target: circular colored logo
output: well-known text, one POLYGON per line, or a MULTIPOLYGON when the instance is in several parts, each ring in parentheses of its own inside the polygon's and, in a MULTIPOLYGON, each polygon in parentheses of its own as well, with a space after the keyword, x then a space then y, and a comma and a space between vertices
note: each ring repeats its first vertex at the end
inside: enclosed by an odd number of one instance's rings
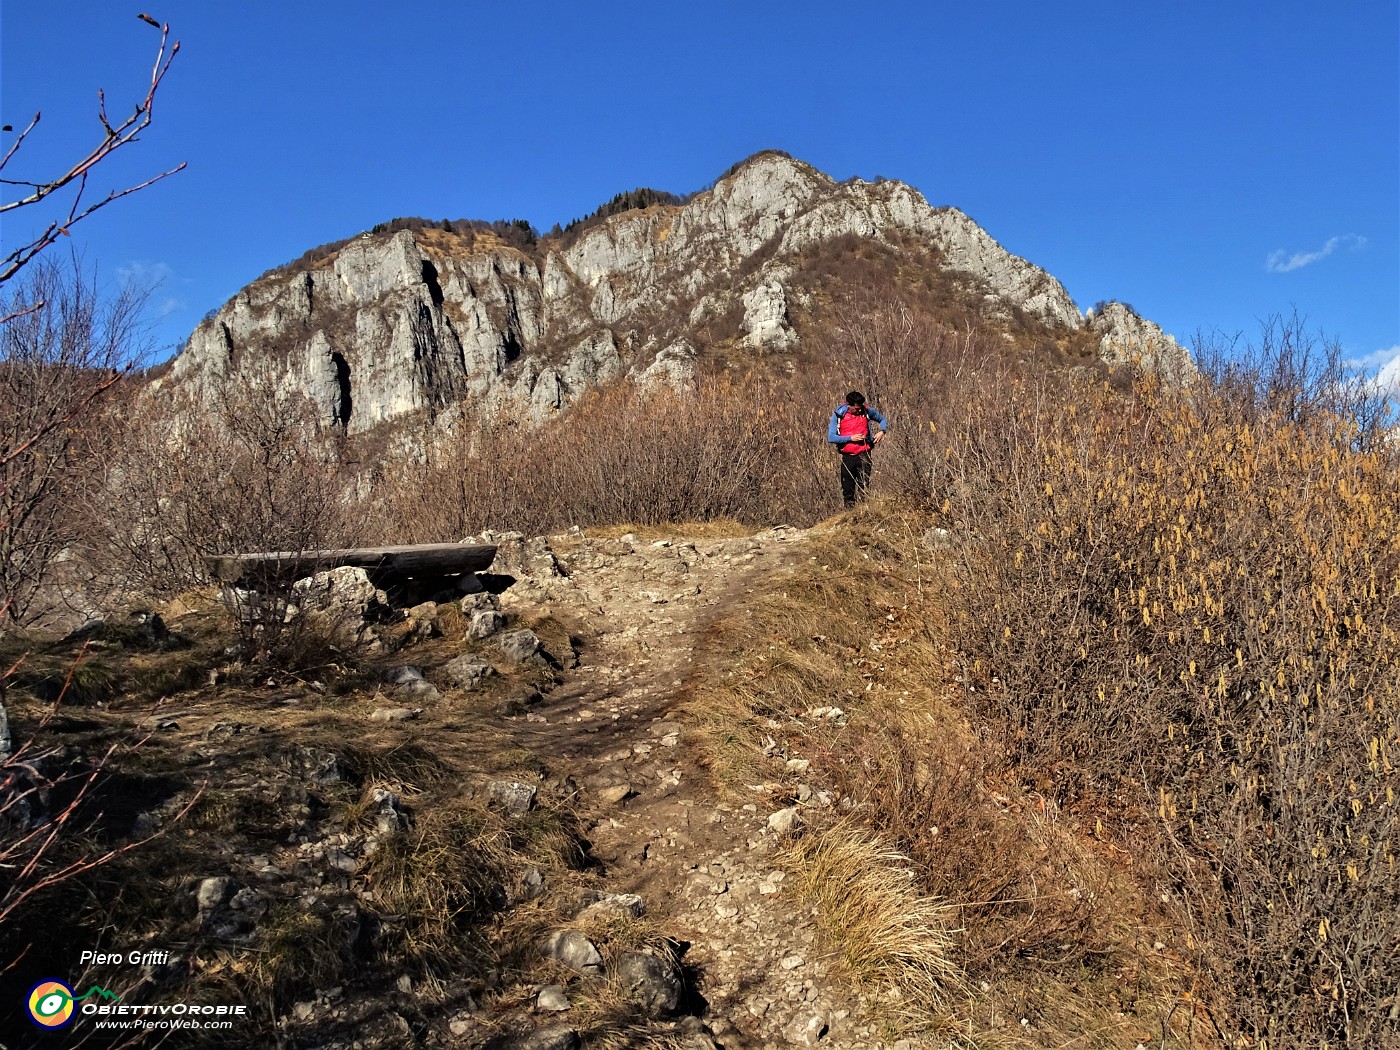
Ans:
POLYGON ((54 980, 46 980, 36 985, 31 991, 28 998, 28 1009, 33 1020, 39 1025, 49 1028, 61 1028, 71 1021, 74 1011, 74 996, 71 988, 61 982, 54 980))

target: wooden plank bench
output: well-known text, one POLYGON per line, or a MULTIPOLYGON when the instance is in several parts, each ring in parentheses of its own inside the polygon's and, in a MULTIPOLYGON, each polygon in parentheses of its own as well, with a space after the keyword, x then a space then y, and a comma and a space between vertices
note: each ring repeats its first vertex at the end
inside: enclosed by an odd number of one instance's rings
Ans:
POLYGON ((335 550, 315 550, 299 552, 270 552, 204 556, 205 566, 215 579, 230 585, 256 586, 308 577, 317 572, 344 566, 364 568, 376 582, 450 576, 482 571, 490 566, 497 549, 494 545, 468 544, 428 544, 335 550))

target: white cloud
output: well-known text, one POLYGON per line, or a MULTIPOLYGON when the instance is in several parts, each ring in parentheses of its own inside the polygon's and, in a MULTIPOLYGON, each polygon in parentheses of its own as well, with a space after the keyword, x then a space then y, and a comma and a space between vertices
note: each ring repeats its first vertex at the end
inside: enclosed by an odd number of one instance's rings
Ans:
POLYGON ((1382 355, 1388 355, 1388 359, 1380 367, 1371 383, 1373 388, 1379 393, 1392 397, 1400 396, 1400 345, 1368 356, 1373 358, 1382 355))
POLYGON ((1321 248, 1313 251, 1291 253, 1285 250, 1277 250, 1269 254, 1265 262, 1265 269, 1274 273, 1284 273, 1299 269, 1328 257, 1341 247, 1346 246, 1353 250, 1358 250, 1367 244, 1367 238, 1349 233, 1348 235, 1330 237, 1321 248))
POLYGON ((149 262, 133 260, 117 267, 116 276, 123 287, 139 293, 150 295, 150 307, 157 319, 164 319, 185 308, 185 302, 176 295, 169 294, 171 284, 186 284, 190 282, 177 280, 172 268, 164 262, 149 262), (167 293, 157 298, 155 294, 159 290, 167 293))
POLYGON ((1400 344, 1389 348, 1376 351, 1359 358, 1344 361, 1345 366, 1361 374, 1362 387, 1367 393, 1390 398, 1394 401, 1400 401, 1400 344))
POLYGON ((1347 359, 1344 363, 1347 367, 1360 371, 1365 371, 1382 368, 1400 357, 1400 344, 1390 348, 1379 350, 1360 358, 1347 359))
POLYGON ((163 262, 150 263, 141 261, 130 261, 118 267, 116 272, 119 280, 124 286, 153 289, 172 279, 174 275, 170 266, 163 262))

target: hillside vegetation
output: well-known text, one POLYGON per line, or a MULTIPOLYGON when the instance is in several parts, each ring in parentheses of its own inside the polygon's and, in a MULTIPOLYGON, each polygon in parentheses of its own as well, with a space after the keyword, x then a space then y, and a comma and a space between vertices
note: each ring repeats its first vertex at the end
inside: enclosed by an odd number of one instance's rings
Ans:
MULTIPOLYGON (((828 412, 848 387, 861 386, 895 425, 876 462, 878 506, 838 519, 809 552, 813 562, 718 612, 687 688, 710 775, 730 793, 765 784, 773 748, 801 747, 844 805, 789 844, 797 900, 816 907, 854 985, 895 989, 892 1030, 984 1046, 1134 1045, 1384 1046, 1400 1044, 1395 976, 1400 910, 1395 867, 1400 634, 1400 469, 1378 405, 1293 325, 1268 330, 1257 360, 1202 361, 1202 377, 1182 386, 1134 370, 1046 369, 1037 349, 894 299, 872 299, 831 312, 823 339, 846 352, 793 372, 716 370, 681 386, 608 386, 537 429, 467 426, 430 441, 408 427, 349 440, 298 405, 249 388, 198 432, 140 420, 117 430, 105 469, 79 475, 99 513, 84 533, 92 579, 119 598, 165 599, 206 585, 199 555, 216 550, 456 540, 487 527, 536 534, 627 523, 669 533, 676 521, 811 526, 837 511, 836 465, 822 441, 828 412), (839 737, 794 737, 795 715, 839 704, 850 716, 839 737)), ((487 971, 484 931, 503 902, 453 886, 433 858, 472 845, 486 867, 579 864, 564 785, 555 785, 545 827, 501 825, 462 803, 372 862, 386 904, 409 914, 416 893, 432 905, 376 950, 385 981, 399 963, 430 983, 458 963, 487 971)), ((232 672, 238 682, 309 680, 365 704, 361 658, 329 655, 292 630, 243 639, 232 672)), ((352 832, 372 818, 363 793, 383 783, 451 798, 448 774, 432 755, 358 753, 329 818, 352 832)), ((200 659, 180 662, 157 687, 133 665, 107 684, 77 674, 58 703, 68 709, 90 696, 194 696, 232 629, 212 609, 200 659)), ((311 983, 340 978, 343 957, 278 969, 274 953, 257 972, 228 959, 211 979, 271 996, 267 1024, 311 983)), ((59 898, 17 894, 42 871, 61 872, 81 847, 63 840, 0 890, 25 930, 59 898)), ((239 834, 241 801, 207 793, 183 819, 194 836, 239 834)), ((5 694, 20 732, 39 725, 45 692, 20 675, 5 694)), ((299 944, 321 934, 281 915, 277 934, 299 944)), ((319 745, 340 728, 334 712, 305 721, 319 745)), ((502 753, 485 768, 529 767, 532 756, 502 753)), ((92 905, 72 912, 91 927, 110 919, 92 905)), ((171 890, 148 868, 141 893, 171 890)), ((129 905, 109 882, 101 899, 129 905)), ((85 872, 58 881, 71 896, 85 872)))

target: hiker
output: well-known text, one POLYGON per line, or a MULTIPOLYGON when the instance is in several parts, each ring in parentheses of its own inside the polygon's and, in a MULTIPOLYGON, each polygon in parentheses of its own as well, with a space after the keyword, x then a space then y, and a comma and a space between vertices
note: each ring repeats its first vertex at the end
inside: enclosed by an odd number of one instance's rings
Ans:
POLYGON ((888 428, 887 422, 876 409, 866 405, 864 395, 858 391, 852 391, 846 395, 844 404, 837 407, 830 419, 827 441, 836 446, 841 454, 840 479, 844 503, 847 508, 864 499, 871 473, 871 451, 883 438, 888 428), (872 422, 879 427, 878 431, 871 427, 872 422))

